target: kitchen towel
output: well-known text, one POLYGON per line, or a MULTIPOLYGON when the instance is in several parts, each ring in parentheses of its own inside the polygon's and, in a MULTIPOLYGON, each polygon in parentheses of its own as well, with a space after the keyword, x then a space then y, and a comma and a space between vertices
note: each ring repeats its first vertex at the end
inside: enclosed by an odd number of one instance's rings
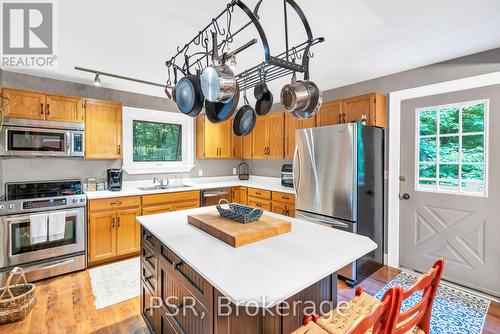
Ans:
POLYGON ((46 214, 39 214, 35 215, 30 215, 30 244, 36 244, 46 242, 48 233, 47 229, 47 225, 48 215, 46 214))
POLYGON ((59 211, 59 212, 48 213, 49 231, 49 241, 54 241, 63 239, 65 235, 66 215, 67 214, 63 211, 59 211))

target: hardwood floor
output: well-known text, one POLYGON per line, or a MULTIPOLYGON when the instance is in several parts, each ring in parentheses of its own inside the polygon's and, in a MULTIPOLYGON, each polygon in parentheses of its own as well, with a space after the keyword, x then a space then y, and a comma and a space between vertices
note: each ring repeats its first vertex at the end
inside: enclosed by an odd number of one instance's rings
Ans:
MULTIPOLYGON (((127 333, 140 334, 149 332, 140 314, 139 297, 96 311, 88 270, 75 273, 37 282, 37 304, 28 317, 22 321, 15 323, 0 326, 0 333, 13 333, 20 334, 31 333, 50 334, 65 333, 127 333)), ((399 274, 399 270, 388 267, 384 267, 360 283, 367 293, 374 295, 388 282, 399 274)), ((500 333, 500 304, 492 302, 488 314, 484 328, 483 334, 489 334, 500 333)), ((339 301, 350 299, 354 296, 354 291, 339 280, 338 285, 339 301)))

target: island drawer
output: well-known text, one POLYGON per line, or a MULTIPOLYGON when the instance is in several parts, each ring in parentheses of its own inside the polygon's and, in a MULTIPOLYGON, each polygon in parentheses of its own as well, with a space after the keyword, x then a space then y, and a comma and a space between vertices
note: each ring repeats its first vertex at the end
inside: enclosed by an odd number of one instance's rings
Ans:
POLYGON ((157 238, 145 228, 141 228, 141 236, 143 244, 149 247, 153 250, 156 250, 159 244, 159 242, 157 238))
POLYGON ((187 264, 183 262, 180 258, 167 247, 163 245, 160 245, 160 261, 170 267, 172 271, 178 279, 190 292, 193 295, 200 301, 201 301, 208 310, 212 310, 213 294, 213 289, 210 283, 209 283, 199 274, 187 264))
POLYGON ((141 261, 146 268, 153 274, 156 275, 157 271, 158 262, 156 257, 154 251, 145 245, 143 244, 141 247, 141 251, 140 255, 141 257, 141 261))
POLYGON ((271 191, 253 188, 248 188, 247 195, 249 197, 255 197, 261 199, 270 200, 271 198, 271 191))
POLYGON ((129 207, 139 207, 141 204, 141 198, 138 196, 132 196, 128 197, 118 197, 114 198, 96 199, 89 201, 89 211, 95 211, 113 209, 117 209, 129 207))
POLYGON ((181 333, 212 333, 212 312, 188 290, 186 286, 182 284, 170 266, 165 266, 161 264, 159 270, 159 280, 161 285, 160 290, 160 296, 163 302, 162 309, 166 312, 168 320, 170 320, 174 326, 178 328, 181 333))
POLYGON ((267 200, 263 200, 258 198, 249 197, 248 200, 248 206, 262 209, 267 211, 271 211, 271 201, 267 200))
POLYGON ((280 192, 272 192, 272 200, 284 203, 293 204, 295 203, 295 197, 293 194, 289 194, 280 192))
POLYGON ((150 267, 146 265, 144 261, 141 260, 140 262, 141 278, 143 282, 151 291, 154 295, 156 295, 157 289, 157 282, 156 271, 151 271, 150 267))

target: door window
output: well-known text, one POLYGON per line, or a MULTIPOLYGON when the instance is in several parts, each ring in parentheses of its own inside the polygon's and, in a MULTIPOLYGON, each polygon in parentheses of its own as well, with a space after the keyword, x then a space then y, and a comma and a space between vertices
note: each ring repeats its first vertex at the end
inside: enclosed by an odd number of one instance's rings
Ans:
POLYGON ((488 100, 459 103, 455 104, 422 108, 416 110, 417 123, 416 178, 416 191, 425 191, 468 195, 487 196, 487 130, 488 100))

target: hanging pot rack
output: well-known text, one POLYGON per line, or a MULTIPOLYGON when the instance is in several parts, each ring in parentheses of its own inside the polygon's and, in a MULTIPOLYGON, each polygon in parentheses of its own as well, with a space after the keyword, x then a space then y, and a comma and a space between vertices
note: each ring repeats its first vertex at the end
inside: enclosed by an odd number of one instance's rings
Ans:
MULTIPOLYGON (((309 59, 314 56, 310 51, 311 47, 324 41, 324 37, 314 38, 308 21, 299 5, 293 0, 284 0, 286 50, 276 56, 271 55, 268 41, 264 30, 259 21, 259 10, 263 0, 258 1, 253 11, 241 0, 232 0, 223 11, 216 16, 188 42, 182 48, 178 46, 175 55, 165 62, 168 70, 167 87, 172 85, 171 75, 173 71, 178 71, 185 75, 194 65, 200 72, 205 66, 209 66, 212 52, 208 50, 209 46, 209 37, 213 32, 224 38, 217 46, 225 61, 233 56, 231 52, 223 52, 233 40, 236 35, 253 25, 258 32, 264 55, 264 61, 235 75, 235 77, 241 91, 253 88, 259 83, 272 81, 292 74, 296 72, 304 73, 304 80, 309 79, 309 59), (287 5, 294 9, 303 24, 307 37, 306 41, 298 45, 288 47, 288 26, 286 9, 287 5), (235 31, 231 33, 232 15, 236 6, 249 17, 250 21, 245 24, 235 31), (225 28, 221 28, 220 20, 225 16, 227 20, 225 28), (181 63, 177 64, 176 59, 182 55, 181 63), (195 52, 189 53, 190 49, 197 48, 195 52)), ((255 43, 249 43, 238 49, 243 49, 255 43)))

